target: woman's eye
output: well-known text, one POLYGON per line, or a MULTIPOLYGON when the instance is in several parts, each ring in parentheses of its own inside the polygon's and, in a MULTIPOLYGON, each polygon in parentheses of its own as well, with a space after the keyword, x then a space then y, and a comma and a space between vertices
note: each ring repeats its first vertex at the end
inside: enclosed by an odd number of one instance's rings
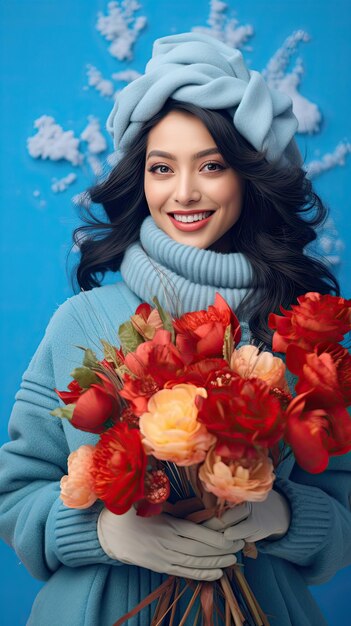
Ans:
POLYGON ((149 171, 152 172, 164 174, 169 172, 170 170, 170 168, 168 166, 164 165, 157 165, 150 167, 149 171))
POLYGON ((204 165, 203 168, 208 168, 208 171, 220 171, 224 169, 225 169, 224 166, 218 163, 214 162, 211 162, 204 165))

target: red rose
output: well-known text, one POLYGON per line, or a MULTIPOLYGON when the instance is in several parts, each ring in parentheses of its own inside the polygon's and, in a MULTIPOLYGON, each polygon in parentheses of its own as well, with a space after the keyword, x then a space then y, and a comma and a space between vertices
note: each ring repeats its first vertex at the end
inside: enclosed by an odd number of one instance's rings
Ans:
POLYGON ((311 391, 308 397, 308 404, 310 408, 319 408, 320 406, 351 405, 351 356, 346 349, 338 344, 331 344, 323 343, 315 346, 313 352, 309 352, 294 344, 288 346, 286 354, 286 364, 290 371, 299 377, 296 387, 296 393, 301 394, 307 391, 311 391))
POLYGON ((309 409, 308 403, 311 394, 307 392, 294 398, 289 407, 287 413, 288 419, 287 423, 286 440, 292 448, 298 464, 307 472, 318 473, 322 472, 327 468, 330 456, 345 454, 351 450, 351 418, 344 406, 335 406, 327 408, 322 408, 309 409))
POLYGON ((279 401, 270 393, 269 386, 263 381, 257 378, 247 379, 234 375, 226 384, 224 378, 219 386, 211 386, 211 381, 207 386, 208 398, 197 397, 196 401, 199 411, 197 419, 205 425, 209 431, 216 435, 221 446, 222 454, 225 446, 234 447, 239 446, 244 449, 247 445, 253 446, 270 447, 283 436, 285 425, 285 417, 279 401))
POLYGON ((216 293, 214 305, 210 305, 207 310, 196 311, 185 314, 178 319, 173 320, 173 325, 177 333, 176 340, 176 345, 187 364, 208 357, 221 357, 223 354, 223 345, 226 328, 230 325, 235 345, 239 342, 241 337, 241 331, 239 322, 232 310, 222 296, 218 293, 216 293))
POLYGON ((118 420, 120 413, 120 401, 117 389, 104 374, 100 373, 96 375, 101 379, 101 384, 97 384, 93 383, 88 389, 83 391, 78 397, 70 422, 74 427, 80 430, 93 433, 101 433, 108 427, 110 420, 118 420))
POLYGON ((94 469, 93 473, 95 493, 105 504, 109 510, 116 514, 122 514, 128 511, 133 504, 144 496, 144 482, 147 463, 147 459, 142 445, 140 432, 134 428, 130 429, 126 423, 117 423, 101 435, 100 441, 96 444, 94 455, 94 469))
POLYGON ((343 298, 330 295, 324 295, 314 292, 310 292, 297 298, 299 305, 293 305, 289 311, 280 308, 283 317, 273 313, 269 314, 268 323, 269 327, 276 331, 273 336, 273 351, 285 352, 289 343, 293 342, 308 350, 313 348, 319 342, 339 342, 351 328, 351 301, 343 298))

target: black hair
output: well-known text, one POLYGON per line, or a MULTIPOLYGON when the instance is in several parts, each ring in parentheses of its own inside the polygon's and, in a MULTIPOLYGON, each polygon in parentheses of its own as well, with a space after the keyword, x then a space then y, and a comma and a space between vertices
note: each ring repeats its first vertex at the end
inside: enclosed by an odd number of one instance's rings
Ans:
POLYGON ((80 262, 75 269, 75 277, 81 289, 88 290, 101 284, 106 271, 119 271, 126 248, 139 239, 140 225, 149 213, 144 192, 144 174, 147 139, 149 131, 170 111, 182 111, 196 116, 202 121, 210 133, 227 165, 233 168, 245 183, 243 205, 240 217, 231 229, 232 252, 243 252, 253 267, 253 288, 260 288, 263 294, 260 301, 253 304, 247 296, 235 311, 240 320, 247 314, 251 332, 257 341, 270 345, 272 333, 268 328, 267 319, 270 312, 279 312, 281 306, 288 308, 295 303, 298 296, 310 291, 340 295, 340 288, 337 280, 323 261, 303 251, 307 245, 316 239, 316 227, 321 225, 327 217, 327 209, 314 191, 305 171, 299 165, 279 166, 265 159, 265 154, 254 149, 236 130, 227 112, 204 109, 192 104, 169 99, 163 108, 142 127, 132 145, 105 179, 89 188, 87 193, 93 203, 101 204, 108 219, 99 218, 93 208, 81 207, 80 212, 85 225, 78 227, 73 234, 74 241, 79 245, 81 254, 80 262))

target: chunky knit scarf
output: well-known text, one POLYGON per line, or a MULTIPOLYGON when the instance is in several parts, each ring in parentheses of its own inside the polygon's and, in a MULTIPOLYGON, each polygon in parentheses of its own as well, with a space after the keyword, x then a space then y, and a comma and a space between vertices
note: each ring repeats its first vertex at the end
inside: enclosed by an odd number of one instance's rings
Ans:
POLYGON ((140 231, 140 241, 130 246, 125 253, 121 267, 121 274, 128 287, 142 300, 152 304, 152 298, 156 295, 162 306, 175 315, 199 309, 204 309, 214 302, 215 294, 217 291, 223 296, 234 311, 248 292, 252 292, 252 302, 261 296, 258 290, 251 290, 253 270, 243 253, 233 253, 225 254, 181 244, 172 239, 156 225, 152 217, 148 215, 143 222, 140 231))

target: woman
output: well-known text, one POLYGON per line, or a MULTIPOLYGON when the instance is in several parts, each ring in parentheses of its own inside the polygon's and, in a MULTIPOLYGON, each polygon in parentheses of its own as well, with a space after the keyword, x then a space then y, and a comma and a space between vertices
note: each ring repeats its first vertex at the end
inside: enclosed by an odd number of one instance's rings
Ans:
MULTIPOLYGON (((119 161, 107 179, 89 191, 93 202, 102 203, 110 222, 106 224, 90 215, 89 224, 75 233, 79 240, 85 231, 76 278, 83 291, 59 307, 49 324, 45 335, 24 376, 10 422, 11 441, 3 447, 0 455, 2 483, 0 526, 3 538, 13 545, 25 566, 36 577, 47 581, 36 599, 28 624, 37 626, 75 624, 110 626, 161 583, 163 576, 169 573, 199 580, 216 580, 224 568, 236 562, 244 541, 256 541, 260 556, 255 560, 245 559, 245 573, 272 626, 320 626, 325 622, 306 585, 327 581, 337 570, 351 562, 350 455, 334 458, 324 474, 308 475, 289 459, 280 465, 274 490, 267 501, 229 510, 220 528, 210 521, 207 527, 163 515, 152 518, 138 518, 133 510, 118 517, 97 504, 86 510, 67 509, 59 498, 59 481, 66 471, 68 453, 84 443, 95 443, 97 437, 77 430, 49 414, 58 405, 54 388, 64 389, 75 366, 81 362, 80 345, 99 350, 99 337, 115 342, 115 330, 135 311, 136 305, 157 295, 161 303, 175 314, 208 307, 218 290, 234 309, 243 326, 242 343, 255 342, 269 350, 272 337, 267 324, 268 313, 295 302, 297 296, 309 290, 339 294, 337 281, 323 264, 303 253, 304 247, 315 238, 314 228, 325 218, 325 209, 306 179, 293 137, 297 126, 288 97, 268 89, 259 73, 247 71, 240 53, 205 35, 186 33, 157 40, 144 76, 125 87, 109 118, 108 127, 114 137, 119 161), (123 281, 99 288, 99 277, 107 271, 120 269, 123 281), (313 208, 314 217, 303 218, 313 208)), ((127 623, 149 625, 152 613, 147 610, 127 623)))

